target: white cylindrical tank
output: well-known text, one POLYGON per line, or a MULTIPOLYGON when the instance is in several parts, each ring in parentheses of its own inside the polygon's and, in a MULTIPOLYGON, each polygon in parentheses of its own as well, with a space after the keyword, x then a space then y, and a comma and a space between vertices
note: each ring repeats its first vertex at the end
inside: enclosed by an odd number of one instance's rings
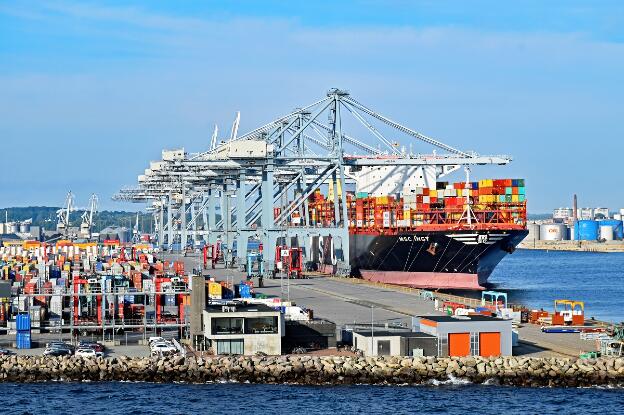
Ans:
POLYGON ((574 226, 569 226, 568 231, 569 231, 568 236, 569 234, 569 240, 575 240, 574 230, 574 226))
POLYGON ((614 239, 614 235, 613 228, 611 225, 601 225, 599 229, 599 235, 601 240, 611 241, 614 239))
POLYGON ((620 208, 619 210, 619 214, 624 217, 624 208, 620 208))
POLYGON ((528 233, 526 237, 525 236, 525 241, 529 241, 540 240, 540 224, 530 223, 527 226, 528 233))
POLYGON ((614 219, 617 220, 622 220, 622 215, 620 214, 614 214, 614 219))
POLYGON ((16 223, 11 223, 9 226, 10 233, 12 233, 14 234, 19 232, 19 224, 15 222, 16 223))
POLYGON ((565 240, 567 236, 567 227, 563 224, 541 224, 540 227, 540 240, 551 241, 558 241, 565 240))
POLYGON ((29 233, 30 231, 30 224, 28 223, 22 223, 19 225, 20 233, 29 233))

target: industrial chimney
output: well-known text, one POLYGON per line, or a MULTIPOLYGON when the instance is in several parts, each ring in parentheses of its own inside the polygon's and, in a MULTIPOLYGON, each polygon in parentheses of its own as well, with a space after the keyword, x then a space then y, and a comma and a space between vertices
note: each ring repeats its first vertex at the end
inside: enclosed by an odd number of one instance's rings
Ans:
POLYGON ((577 201, 577 196, 578 195, 574 194, 573 199, 573 220, 576 221, 578 220, 577 201))

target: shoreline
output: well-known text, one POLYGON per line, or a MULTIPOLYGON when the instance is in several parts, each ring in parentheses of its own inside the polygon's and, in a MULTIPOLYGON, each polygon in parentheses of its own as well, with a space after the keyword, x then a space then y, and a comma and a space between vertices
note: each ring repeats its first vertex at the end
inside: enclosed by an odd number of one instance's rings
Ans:
POLYGON ((591 241, 551 241, 531 240, 529 241, 522 241, 517 247, 517 249, 553 251, 572 252, 612 253, 624 253, 624 242, 620 241, 615 241, 602 243, 591 241))
POLYGON ((466 382, 472 384, 491 384, 527 387, 592 387, 597 386, 624 387, 624 358, 607 358, 591 359, 508 357, 489 358, 475 357, 452 358, 366 357, 288 355, 260 357, 254 356, 216 356, 204 358, 184 357, 154 358, 135 358, 125 357, 88 359, 77 357, 46 358, 41 356, 0 356, 0 383, 29 383, 51 381, 64 382, 105 381, 197 384, 211 382, 224 382, 315 385, 351 385, 355 384, 384 385, 421 385, 436 382, 466 382))

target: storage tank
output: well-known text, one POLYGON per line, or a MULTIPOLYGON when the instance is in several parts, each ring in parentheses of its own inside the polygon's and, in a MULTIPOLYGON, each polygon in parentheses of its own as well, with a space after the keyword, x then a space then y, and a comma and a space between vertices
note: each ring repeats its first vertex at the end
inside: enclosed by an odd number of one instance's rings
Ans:
POLYGON ((581 240, 594 241, 598 239, 599 234, 599 230, 598 221, 592 220, 580 220, 575 223, 575 240, 581 240))
POLYGON ((614 235, 613 228, 611 225, 600 225, 599 230, 599 234, 600 240, 611 241, 614 239, 614 235))
POLYGON ((569 240, 575 240, 574 227, 575 226, 569 226, 568 228, 568 232, 569 240))
POLYGON ((527 226, 528 233, 524 240, 527 241, 533 241, 540 240, 540 225, 535 223, 528 223, 527 226))
POLYGON ((566 236, 567 230, 566 226, 562 224, 541 224, 540 227, 540 240, 549 241, 558 241, 565 240, 566 236))
POLYGON ((624 228, 622 220, 610 219, 605 220, 599 221, 599 225, 602 227, 603 226, 610 226, 612 227, 613 239, 620 240, 624 239, 624 228))
POLYGON ((26 223, 22 223, 19 225, 19 229, 20 233, 29 233, 30 231, 30 223, 24 222, 26 223))
POLYGON ((9 224, 9 229, 10 233, 14 234, 19 232, 19 224, 16 222, 9 224))

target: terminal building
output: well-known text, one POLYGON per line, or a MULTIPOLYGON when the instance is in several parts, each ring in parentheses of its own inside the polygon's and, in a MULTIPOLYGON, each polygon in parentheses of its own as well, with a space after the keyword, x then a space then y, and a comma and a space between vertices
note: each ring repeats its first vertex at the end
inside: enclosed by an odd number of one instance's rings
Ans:
POLYGON ((413 329, 429 334, 437 339, 437 356, 442 357, 481 356, 485 357, 496 356, 511 356, 513 343, 512 332, 512 320, 506 320, 480 315, 470 315, 468 316, 420 316, 412 319, 413 329))

